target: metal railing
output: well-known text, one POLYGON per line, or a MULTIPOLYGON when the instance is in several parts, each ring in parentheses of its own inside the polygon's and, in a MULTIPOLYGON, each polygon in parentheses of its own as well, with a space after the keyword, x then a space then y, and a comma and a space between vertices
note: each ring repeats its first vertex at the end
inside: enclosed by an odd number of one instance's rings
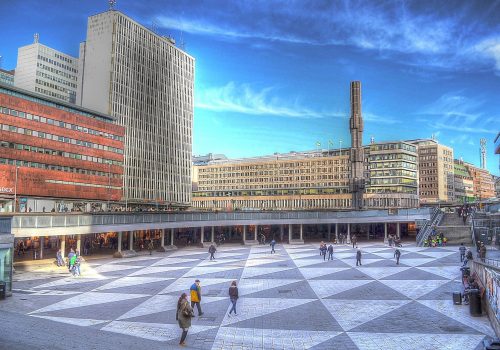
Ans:
POLYGON ((234 221, 295 220, 306 220, 315 219, 319 220, 382 217, 391 217, 395 216, 406 217, 411 221, 416 216, 429 216, 432 208, 419 208, 417 209, 401 209, 396 212, 385 210, 354 211, 350 212, 316 211, 282 211, 244 212, 240 211, 230 212, 178 212, 174 213, 156 212, 140 212, 94 213, 90 214, 74 213, 20 214, 16 214, 12 219, 12 228, 41 228, 87 226, 106 225, 119 225, 142 224, 173 222, 197 222, 210 221, 215 222, 234 221))
POLYGON ((419 233, 416 238, 416 242, 417 246, 422 246, 424 242, 429 236, 432 233, 433 227, 437 226, 440 222, 444 214, 443 213, 439 208, 434 208, 434 211, 432 212, 430 220, 426 222, 426 223, 419 232, 419 233))

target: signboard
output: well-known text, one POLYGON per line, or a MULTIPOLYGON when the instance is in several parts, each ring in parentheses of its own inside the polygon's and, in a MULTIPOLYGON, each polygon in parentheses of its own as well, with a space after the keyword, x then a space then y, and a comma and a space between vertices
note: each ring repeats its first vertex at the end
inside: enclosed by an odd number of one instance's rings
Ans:
POLYGON ((10 193, 14 194, 14 188, 12 187, 0 187, 0 193, 10 193))

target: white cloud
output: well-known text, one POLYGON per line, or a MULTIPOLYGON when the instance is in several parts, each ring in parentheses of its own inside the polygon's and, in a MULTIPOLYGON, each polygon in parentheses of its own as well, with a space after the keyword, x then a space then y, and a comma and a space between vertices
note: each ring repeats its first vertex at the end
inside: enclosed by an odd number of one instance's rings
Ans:
POLYGON ((500 37, 496 37, 490 38, 484 40, 477 44, 474 48, 477 53, 491 59, 495 62, 495 66, 498 72, 500 72, 500 37))
POLYGON ((232 81, 223 86, 205 89, 200 88, 194 105, 198 108, 215 111, 219 111, 239 113, 253 115, 270 115, 279 117, 294 118, 303 118, 307 119, 331 117, 344 118, 347 117, 341 113, 336 113, 321 111, 317 111, 303 106, 296 102, 292 104, 288 104, 280 99, 271 95, 273 88, 269 87, 256 91, 247 84, 238 85, 232 81))

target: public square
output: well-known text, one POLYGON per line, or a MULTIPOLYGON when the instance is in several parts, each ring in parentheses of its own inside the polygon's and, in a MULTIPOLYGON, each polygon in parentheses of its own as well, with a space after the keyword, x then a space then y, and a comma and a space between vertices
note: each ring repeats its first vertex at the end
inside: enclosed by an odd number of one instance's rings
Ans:
POLYGON ((157 349, 179 349, 180 330, 175 318, 176 303, 182 291, 186 293, 196 278, 201 280, 203 317, 194 317, 186 342, 189 349, 363 349, 462 349, 482 349, 481 343, 485 336, 495 336, 487 317, 471 317, 467 305, 453 306, 451 293, 462 289, 459 268, 460 260, 457 247, 426 248, 407 245, 403 246, 400 265, 396 265, 393 249, 385 244, 359 244, 362 251, 362 266, 356 268, 355 249, 348 245, 335 245, 333 261, 322 261, 317 245, 277 245, 276 254, 271 255, 269 246, 224 245, 218 248, 215 261, 210 261, 206 248, 189 248, 126 259, 90 259, 82 265, 82 277, 71 277, 64 267, 34 265, 14 273, 14 295, 0 304, 0 332, 4 341, 0 347, 7 349, 157 349), (235 279, 238 283, 240 297, 237 306, 238 315, 229 317, 228 287, 235 279))

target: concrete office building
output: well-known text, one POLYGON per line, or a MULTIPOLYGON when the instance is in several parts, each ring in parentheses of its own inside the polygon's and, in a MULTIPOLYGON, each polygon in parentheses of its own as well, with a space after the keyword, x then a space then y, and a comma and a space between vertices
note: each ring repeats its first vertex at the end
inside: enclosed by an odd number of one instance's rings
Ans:
MULTIPOLYGON (((284 210, 307 209, 352 209, 352 194, 350 190, 350 182, 351 170, 349 149, 326 151, 297 152, 252 158, 216 160, 193 166, 193 207, 206 210, 221 209, 253 209, 284 210)), ((415 146, 404 142, 388 142, 365 146, 363 152, 366 156, 363 163, 363 169, 367 169, 370 178, 366 184, 362 206, 368 208, 409 208, 418 206, 417 185, 417 156, 415 146)))
POLYGON ((419 195, 421 204, 430 204, 443 202, 450 203, 454 202, 454 172, 453 149, 443 145, 432 139, 420 139, 407 141, 416 146, 418 151, 419 177, 419 195))
POLYGON ((2 83, 8 85, 14 85, 14 80, 15 70, 11 70, 9 71, 1 69, 0 70, 0 83, 2 83))
POLYGON ((155 203, 160 205, 189 206, 191 199, 191 172, 194 72, 194 58, 175 46, 173 39, 160 36, 118 11, 112 10, 89 17, 86 41, 80 45, 80 71, 77 103, 117 118, 118 123, 125 128, 124 199, 130 203, 155 203))
POLYGON ((66 102, 72 103, 76 103, 76 97, 78 70, 78 59, 46 46, 39 43, 38 39, 38 34, 35 34, 34 43, 20 48, 18 50, 17 66, 15 71, 14 86, 19 88, 37 93, 66 102))

